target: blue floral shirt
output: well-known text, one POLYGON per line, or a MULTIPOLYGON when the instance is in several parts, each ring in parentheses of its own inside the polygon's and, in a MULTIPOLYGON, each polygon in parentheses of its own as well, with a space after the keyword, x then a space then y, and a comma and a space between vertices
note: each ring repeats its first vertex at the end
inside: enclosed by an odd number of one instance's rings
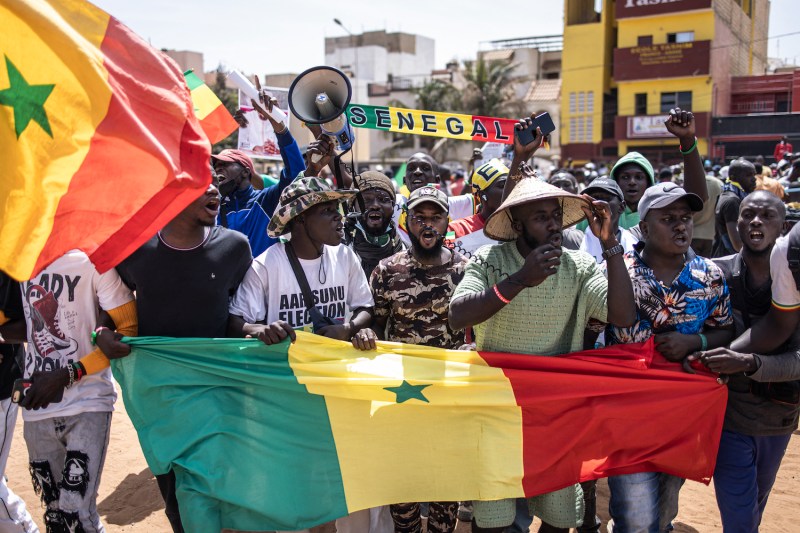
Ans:
POLYGON ((637 308, 637 320, 633 326, 625 328, 609 326, 606 333, 607 344, 617 344, 643 342, 654 334, 675 331, 684 334, 697 334, 708 328, 726 327, 733 324, 729 291, 722 270, 709 259, 697 256, 692 257, 669 286, 661 283, 656 277, 653 271, 641 258, 638 252, 632 251, 625 254, 625 262, 632 282, 637 308))

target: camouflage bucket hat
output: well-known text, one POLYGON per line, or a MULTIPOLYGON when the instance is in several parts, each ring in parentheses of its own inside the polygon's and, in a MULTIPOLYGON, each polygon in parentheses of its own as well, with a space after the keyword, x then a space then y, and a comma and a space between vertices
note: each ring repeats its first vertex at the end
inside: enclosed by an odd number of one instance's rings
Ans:
POLYGON ((301 172, 296 180, 289 185, 281 194, 279 203, 268 225, 267 232, 270 237, 276 238, 288 232, 288 224, 292 219, 315 205, 332 201, 342 200, 353 197, 358 191, 352 190, 333 190, 322 180, 316 177, 305 178, 301 172))

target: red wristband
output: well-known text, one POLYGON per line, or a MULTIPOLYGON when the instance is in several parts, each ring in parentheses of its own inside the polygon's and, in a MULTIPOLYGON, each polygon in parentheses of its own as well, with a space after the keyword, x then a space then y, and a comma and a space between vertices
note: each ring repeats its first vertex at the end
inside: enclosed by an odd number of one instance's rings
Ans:
POLYGON ((493 287, 494 292, 497 297, 506 305, 511 303, 511 300, 508 299, 503 296, 500 291, 496 283, 493 287))

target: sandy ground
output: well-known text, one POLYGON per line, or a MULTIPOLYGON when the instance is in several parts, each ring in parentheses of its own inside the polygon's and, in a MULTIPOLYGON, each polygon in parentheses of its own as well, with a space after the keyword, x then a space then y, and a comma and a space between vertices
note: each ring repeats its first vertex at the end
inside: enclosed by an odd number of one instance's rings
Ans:
MULTIPOLYGON (((120 401, 113 418, 109 451, 101 482, 98 500, 98 509, 108 532, 170 532, 168 523, 163 513, 163 504, 154 478, 147 467, 139 446, 135 431, 120 401)), ((795 533, 800 530, 800 487, 797 480, 800 475, 800 430, 792 438, 768 504, 761 529, 761 533, 795 533)), ((688 482, 681 491, 680 510, 676 523, 676 533, 701 533, 722 531, 712 486, 708 487, 694 482, 688 482)), ((42 507, 32 490, 27 464, 27 453, 22 436, 21 415, 18 420, 6 473, 10 487, 26 501, 31 512, 42 530, 42 507)), ((607 485, 600 481, 598 509, 604 525, 608 518, 607 512, 608 492, 607 485)), ((314 533, 333 533, 336 529, 329 525, 316 528, 314 533)), ((457 533, 470 532, 469 524, 458 524, 457 533)))

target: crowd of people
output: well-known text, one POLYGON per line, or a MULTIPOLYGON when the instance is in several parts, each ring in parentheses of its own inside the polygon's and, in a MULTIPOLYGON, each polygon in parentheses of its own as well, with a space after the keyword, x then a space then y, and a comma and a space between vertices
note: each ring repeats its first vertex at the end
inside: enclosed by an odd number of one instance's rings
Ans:
MULTIPOLYGON (((717 169, 698 154, 692 113, 674 108, 665 122, 682 164, 656 172, 649 159, 633 151, 612 164, 553 169, 546 180, 528 164, 544 139, 539 131, 531 144, 514 143, 511 161, 494 159, 476 164, 460 188, 442 179, 439 163, 429 154, 416 153, 407 160, 403 191, 377 170, 334 169, 342 184, 320 176, 333 164, 334 145, 323 135, 309 145, 305 157, 285 125, 273 121, 284 165, 278 181, 267 187, 246 153, 227 149, 211 157, 212 181, 207 191, 116 268, 101 275, 81 250, 70 251, 23 284, 3 276, 0 295, 3 440, 0 468, 5 466, 18 408, 9 398, 15 377, 32 380, 20 402, 33 485, 44 506, 47 531, 104 531, 96 505, 116 397, 108 360, 130 355, 122 336, 253 337, 269 344, 295 339, 297 329, 352 343, 358 350, 371 351, 382 340, 452 349, 472 349, 550 357, 605 345, 642 342, 653 336, 659 353, 692 373, 701 365, 727 382, 729 398, 714 479, 724 532, 756 532, 800 410, 800 230, 788 230, 785 186, 800 174, 800 160, 783 148, 775 165, 738 158, 717 169)), ((599 531, 594 480, 528 499, 462 502, 402 502, 350 514, 335 521, 338 532, 417 533, 426 515, 428 532, 452 532, 458 520, 471 520, 473 532, 526 532, 534 515, 543 520, 539 532, 599 531)), ((610 513, 615 533, 668 533, 678 513, 682 479, 659 471, 610 477, 610 513)), ((0 531, 38 531, 26 508, 0 478, 0 531)), ((181 509, 174 474, 157 476, 172 530, 182 532, 181 509)), ((273 120, 258 106, 263 120, 273 120)))

